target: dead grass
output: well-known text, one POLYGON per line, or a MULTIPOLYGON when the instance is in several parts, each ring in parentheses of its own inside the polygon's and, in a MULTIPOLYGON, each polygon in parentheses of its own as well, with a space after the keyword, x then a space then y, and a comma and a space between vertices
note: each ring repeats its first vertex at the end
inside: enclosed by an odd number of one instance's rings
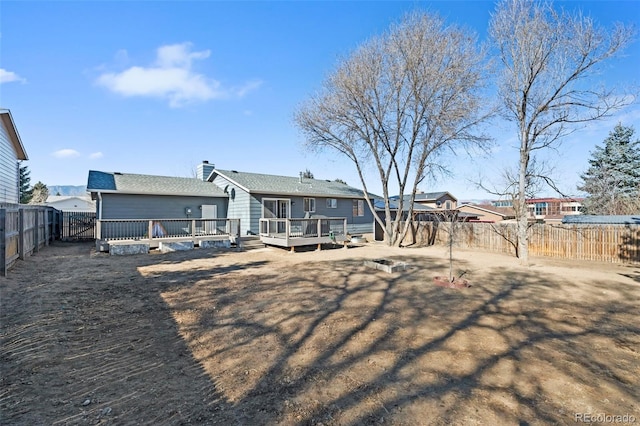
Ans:
POLYGON ((637 320, 640 289, 639 268, 535 259, 531 267, 520 267, 515 259, 505 256, 456 250, 456 276, 463 271, 473 287, 462 290, 434 286, 432 277, 448 273, 445 248, 393 249, 376 245, 355 248, 291 254, 278 248, 226 253, 206 250, 159 255, 116 257, 94 253, 91 245, 55 244, 12 270, 8 279, 1 280, 1 350, 0 424, 300 424, 348 425, 365 424, 573 424, 575 413, 632 415, 640 422, 640 327, 637 320), (410 269, 393 275, 364 267, 363 260, 384 258, 410 263, 410 269))

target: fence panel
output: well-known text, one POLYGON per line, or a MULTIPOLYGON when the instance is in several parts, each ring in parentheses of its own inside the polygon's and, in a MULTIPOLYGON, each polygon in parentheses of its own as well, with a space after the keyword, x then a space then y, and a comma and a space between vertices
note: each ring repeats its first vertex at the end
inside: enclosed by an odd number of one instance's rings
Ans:
MULTIPOLYGON (((627 263, 640 264, 640 225, 589 225, 537 224, 529 226, 529 254, 533 256, 541 256, 568 259, 598 261, 614 263, 627 263)), ((454 223, 454 240, 457 246, 515 255, 517 246, 516 223, 465 223, 454 223)), ((446 244, 451 231, 451 223, 418 222, 414 224, 412 231, 402 243, 407 244, 428 245, 435 244, 446 244)))
POLYGON ((5 277, 8 269, 15 263, 19 256, 19 240, 20 236, 19 225, 19 210, 16 208, 7 208, 5 209, 0 209, 0 235, 4 236, 0 240, 0 258, 2 263, 0 265, 0 271, 5 277))
POLYGON ((0 208, 0 273, 6 276, 7 271, 15 262, 18 258, 24 259, 46 245, 57 236, 56 227, 57 210, 50 207, 14 205, 10 206, 6 205, 0 208))

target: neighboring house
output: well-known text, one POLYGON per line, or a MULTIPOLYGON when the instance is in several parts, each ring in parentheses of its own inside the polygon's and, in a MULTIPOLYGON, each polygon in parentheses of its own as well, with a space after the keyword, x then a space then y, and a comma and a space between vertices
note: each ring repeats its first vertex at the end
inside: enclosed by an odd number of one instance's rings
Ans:
MULTIPOLYGON (((434 209, 414 202, 413 209, 413 216, 414 220, 419 221, 433 220, 432 215, 437 211, 434 209)), ((385 202, 381 199, 379 199, 374 202, 374 208, 376 213, 383 223, 386 222, 385 202)), ((390 199, 389 206, 392 220, 396 219, 399 207, 397 203, 398 197, 391 197, 396 199, 394 200, 390 199)), ((383 241, 385 232, 377 221, 375 224, 374 240, 378 241, 383 241)), ((402 221, 406 220, 408 216, 409 206, 409 202, 403 202, 402 221)))
POLYGON ((97 219, 174 219, 225 218, 227 213, 227 205, 228 197, 221 189, 209 182, 193 178, 174 177, 98 171, 90 170, 88 178, 87 190, 91 195, 91 199, 96 202, 97 219))
POLYGON ((88 196, 50 196, 47 199, 45 205, 52 207, 58 210, 64 211, 85 212, 96 212, 96 203, 88 196))
POLYGON ((336 181, 301 177, 292 177, 216 169, 213 165, 205 162, 198 167, 198 177, 212 182, 228 195, 228 203, 227 218, 240 219, 242 235, 259 235, 260 218, 288 218, 342 217, 347 219, 347 231, 352 234, 372 233, 374 219, 361 190, 336 181))
POLYGON ((551 221, 560 221, 565 215, 581 215, 582 202, 583 198, 537 198, 533 199, 527 199, 528 217, 538 220, 551 221))
MULTIPOLYGON (((435 209, 446 210, 454 210, 457 206, 457 198, 450 193, 445 191, 433 192, 429 193, 421 192, 417 192, 415 196, 415 203, 435 209)), ((407 203, 410 199, 410 195, 404 195, 403 199, 407 203)), ((392 200, 398 200, 400 196, 394 196, 389 198, 392 200)))
POLYGON ((476 216, 475 218, 469 219, 469 221, 480 222, 499 222, 507 220, 515 219, 515 213, 511 207, 496 207, 490 204, 489 205, 483 204, 474 204, 466 203, 459 206, 458 210, 467 214, 476 216))
MULTIPOLYGON (((534 198, 526 200, 527 210, 527 215, 530 220, 559 221, 565 216, 578 215, 582 215, 582 204, 583 198, 550 198, 534 198)), ((512 201, 502 200, 497 201, 492 201, 491 205, 495 207, 513 207, 512 201)))
POLYGON ((20 199, 19 188, 19 161, 28 159, 26 152, 22 143, 10 111, 5 109, 0 109, 0 204, 18 204, 20 199))

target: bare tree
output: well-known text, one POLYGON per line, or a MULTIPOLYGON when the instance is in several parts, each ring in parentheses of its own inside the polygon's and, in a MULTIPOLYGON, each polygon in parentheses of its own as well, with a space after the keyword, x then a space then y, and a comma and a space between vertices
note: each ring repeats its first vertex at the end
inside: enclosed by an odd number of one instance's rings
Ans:
POLYGON ((506 118, 517 123, 519 143, 518 187, 514 206, 518 215, 518 255, 523 263, 528 263, 527 211, 525 203, 530 165, 539 151, 558 146, 563 137, 576 129, 576 125, 599 119, 608 115, 629 103, 629 97, 616 96, 610 91, 598 88, 584 80, 595 74, 602 63, 620 52, 630 41, 633 31, 628 27, 618 24, 609 31, 598 27, 590 18, 577 14, 556 11, 551 3, 526 0, 504 0, 499 3, 490 23, 490 34, 498 50, 503 69, 499 82, 499 94, 505 108, 506 118))
POLYGON ((478 48, 475 36, 460 28, 445 25, 440 17, 415 12, 407 16, 386 33, 365 43, 339 65, 324 83, 322 90, 300 107, 295 115, 295 120, 305 137, 308 149, 322 150, 328 148, 344 155, 353 162, 358 172, 369 208, 374 211, 367 189, 366 170, 373 164, 381 183, 384 201, 385 222, 374 214, 375 219, 385 232, 385 239, 389 245, 399 245, 409 229, 410 221, 400 230, 405 193, 411 193, 406 217, 411 218, 417 186, 426 178, 446 169, 440 158, 444 150, 472 144, 483 145, 487 139, 474 133, 475 127, 487 117, 482 111, 480 91, 485 69, 483 51, 478 48), (398 206, 390 204, 390 185, 397 185, 399 192, 398 206))

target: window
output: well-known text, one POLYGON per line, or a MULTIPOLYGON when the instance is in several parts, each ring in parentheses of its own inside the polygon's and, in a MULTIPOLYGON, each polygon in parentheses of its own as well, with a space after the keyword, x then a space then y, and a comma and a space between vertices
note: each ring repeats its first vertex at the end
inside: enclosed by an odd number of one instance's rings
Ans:
POLYGON ((330 198, 326 200, 326 204, 327 208, 331 208, 333 209, 337 208, 337 199, 333 198, 330 198))
POLYGON ((315 206, 315 198, 304 198, 303 200, 304 212, 314 212, 316 211, 315 206))
POLYGON ((353 200, 353 216, 356 217, 360 216, 364 216, 364 200, 353 200))
POLYGON ((445 208, 446 210, 450 210, 452 208, 451 205, 451 201, 449 200, 448 199, 445 203, 445 208))
POLYGON ((536 203, 535 206, 535 214, 536 216, 545 215, 547 214, 547 204, 546 202, 542 202, 540 203, 536 203))

